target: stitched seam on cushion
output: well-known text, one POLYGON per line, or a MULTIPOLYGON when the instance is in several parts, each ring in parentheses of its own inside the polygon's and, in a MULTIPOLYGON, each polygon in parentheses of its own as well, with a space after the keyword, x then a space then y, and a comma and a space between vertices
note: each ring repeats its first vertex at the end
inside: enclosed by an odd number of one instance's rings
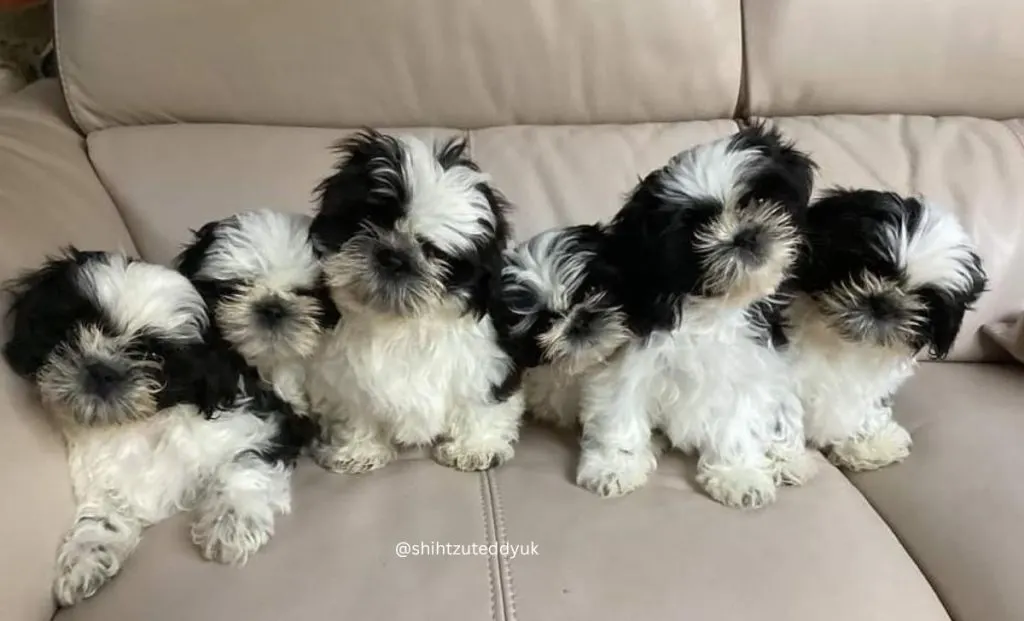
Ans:
MULTIPOLYGON (((488 547, 492 542, 500 546, 497 541, 497 529, 494 520, 494 512, 493 501, 487 473, 479 473, 481 506, 485 538, 488 547)), ((505 617, 505 607, 502 601, 503 597, 503 591, 500 584, 500 569, 497 565, 497 560, 489 555, 485 555, 488 571, 488 582, 491 606, 491 618, 495 621, 507 621, 505 617)))
POLYGON ((505 617, 511 621, 515 620, 517 616, 515 601, 515 590, 510 556, 500 554, 502 545, 508 547, 508 541, 506 525, 500 491, 496 480, 491 471, 486 471, 486 477, 489 484, 497 536, 499 542, 497 558, 505 608, 505 617))
POLYGON ((62 37, 60 35, 60 8, 62 4, 61 0, 57 0, 53 3, 52 10, 54 52, 56 56, 58 79, 61 85, 63 95, 70 115, 72 119, 78 127, 79 132, 85 134, 85 128, 77 108, 79 104, 72 99, 63 65, 62 42, 62 37))

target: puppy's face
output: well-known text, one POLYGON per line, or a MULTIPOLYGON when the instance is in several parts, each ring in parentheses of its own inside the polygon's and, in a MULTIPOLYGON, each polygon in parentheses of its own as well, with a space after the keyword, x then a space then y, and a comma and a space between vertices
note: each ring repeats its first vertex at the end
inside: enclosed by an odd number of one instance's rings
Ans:
POLYGON ((641 181, 613 221, 610 228, 612 261, 625 266, 630 277, 628 297, 651 300, 660 305, 703 300, 721 306, 741 309, 775 292, 794 266, 803 240, 798 228, 809 199, 815 165, 776 132, 757 125, 729 137, 683 151, 641 181))
POLYGON ((864 190, 839 190, 830 192, 812 206, 807 217, 809 251, 799 270, 799 287, 811 297, 816 310, 842 339, 915 352, 927 346, 934 358, 946 357, 959 331, 965 313, 985 289, 986 277, 969 237, 953 216, 926 202, 889 193, 864 190))
POLYGON ((607 283, 608 271, 603 269, 599 259, 599 249, 603 233, 598 226, 581 225, 543 232, 506 253, 502 276, 501 298, 509 314, 509 331, 526 366, 558 365, 570 373, 578 373, 604 361, 628 339, 624 314, 612 303, 607 283))
POLYGON ((327 291, 320 266, 308 238, 310 220, 308 216, 263 210, 245 212, 205 225, 195 233, 193 242, 175 259, 178 269, 193 282, 203 295, 224 338, 253 366, 312 357, 323 331, 337 324, 338 313, 327 291))
POLYGON ((488 283, 500 267, 500 256, 509 236, 503 197, 488 184, 488 177, 467 157, 465 143, 454 139, 435 149, 414 138, 398 138, 366 129, 339 144, 340 159, 336 171, 319 185, 320 204, 310 234, 323 262, 334 299, 343 310, 412 317, 444 307, 465 311, 485 308, 488 283))
POLYGON ((13 319, 12 331, 2 353, 16 373, 35 382, 45 403, 63 425, 87 427, 120 424, 152 415, 191 391, 193 386, 174 370, 191 366, 202 366, 196 353, 204 350, 202 332, 208 321, 202 298, 184 277, 169 269, 109 253, 80 251, 70 248, 60 257, 49 259, 44 266, 9 283, 7 291, 13 297, 9 312, 13 319))

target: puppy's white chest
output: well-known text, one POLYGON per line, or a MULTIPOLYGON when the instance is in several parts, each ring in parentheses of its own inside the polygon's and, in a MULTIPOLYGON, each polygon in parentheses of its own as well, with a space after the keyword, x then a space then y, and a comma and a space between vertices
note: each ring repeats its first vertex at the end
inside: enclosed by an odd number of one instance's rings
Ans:
POLYGON ((396 443, 421 444, 430 442, 443 432, 449 415, 458 408, 466 408, 488 396, 495 373, 495 361, 500 354, 485 324, 470 316, 383 321, 378 316, 368 320, 347 317, 321 351, 320 364, 310 372, 320 378, 311 378, 310 389, 315 401, 317 392, 330 391, 330 400, 342 402, 341 415, 351 412, 372 416, 387 427, 396 443))

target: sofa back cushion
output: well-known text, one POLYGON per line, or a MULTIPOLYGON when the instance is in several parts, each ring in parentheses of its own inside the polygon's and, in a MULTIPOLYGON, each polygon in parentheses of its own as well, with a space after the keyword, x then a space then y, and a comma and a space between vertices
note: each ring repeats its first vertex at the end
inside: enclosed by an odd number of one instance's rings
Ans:
POLYGON ((1019 33, 1024 20, 1024 1, 1009 0, 743 0, 749 108, 754 115, 771 116, 892 113, 938 115, 968 115, 1003 119, 1024 116, 1024 79, 1020 79, 1024 58, 1024 44, 1019 33))
POLYGON ((188 121, 330 127, 435 125, 468 128, 516 124, 583 124, 730 118, 739 96, 742 59, 740 0, 643 0, 626 2, 591 0, 343 0, 152 2, 133 0, 57 0, 56 7, 58 53, 68 101, 78 123, 87 131, 115 126, 188 121))

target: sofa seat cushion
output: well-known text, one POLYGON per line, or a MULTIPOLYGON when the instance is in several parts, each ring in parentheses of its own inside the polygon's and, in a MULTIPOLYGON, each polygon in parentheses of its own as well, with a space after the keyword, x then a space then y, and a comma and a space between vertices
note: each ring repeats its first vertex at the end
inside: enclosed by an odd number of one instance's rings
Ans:
POLYGON ((914 447, 909 460, 897 466, 852 477, 855 484, 888 523, 928 577, 953 618, 966 620, 1013 621, 1024 619, 1024 592, 1020 587, 1024 569, 1024 497, 1021 493, 1021 474, 1024 470, 1024 371, 1017 365, 925 364, 916 376, 896 395, 895 414, 914 436, 914 447))
POLYGON ((892 533, 846 478, 823 462, 821 475, 804 488, 783 490, 776 505, 754 514, 728 509, 705 497, 693 484, 694 463, 674 456, 666 458, 648 487, 620 500, 603 500, 573 485, 571 475, 577 452, 574 440, 542 428, 527 428, 515 459, 491 474, 458 473, 431 462, 423 452, 413 452, 383 470, 360 476, 333 475, 304 461, 295 478, 294 513, 280 520, 274 540, 242 570, 204 562, 189 543, 185 516, 153 527, 121 575, 96 597, 58 615, 57 621, 106 621, 110 619, 217 621, 224 619, 272 621, 292 616, 297 609, 310 619, 407 619, 412 604, 421 619, 474 619, 564 620, 685 617, 716 620, 817 621, 826 609, 832 621, 863 621, 884 610, 887 619, 946 620, 947 616, 925 580, 892 533), (400 542, 465 546, 466 555, 397 557, 395 549, 400 542), (472 544, 487 545, 508 543, 523 553, 513 557, 470 556, 472 544))
POLYGON ((905 194, 920 194, 957 213, 978 246, 990 279, 990 291, 983 295, 975 311, 968 314, 950 359, 958 360, 997 359, 1006 355, 980 334, 981 325, 1020 311, 1024 303, 1024 279, 1019 277, 1019 267, 1024 261, 1024 150, 1018 124, 968 117, 942 118, 914 116, 881 115, 855 116, 793 117, 773 121, 819 163, 818 190, 833 186, 868 187, 893 190, 905 194))

